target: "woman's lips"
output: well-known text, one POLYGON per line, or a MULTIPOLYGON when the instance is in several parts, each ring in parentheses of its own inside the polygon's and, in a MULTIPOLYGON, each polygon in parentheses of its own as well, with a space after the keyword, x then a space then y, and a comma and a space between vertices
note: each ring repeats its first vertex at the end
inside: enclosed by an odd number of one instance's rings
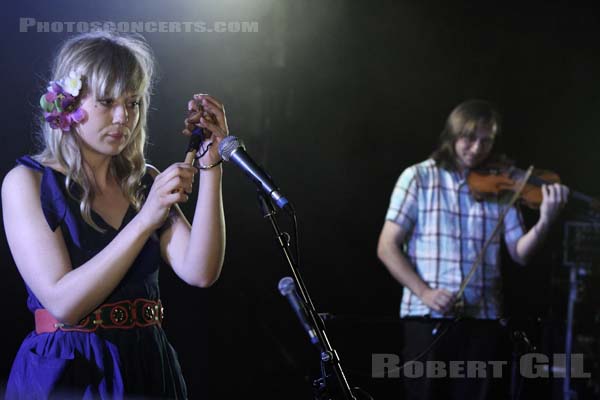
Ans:
POLYGON ((121 140, 124 136, 124 134, 120 132, 112 132, 108 134, 108 136, 116 140, 121 140))

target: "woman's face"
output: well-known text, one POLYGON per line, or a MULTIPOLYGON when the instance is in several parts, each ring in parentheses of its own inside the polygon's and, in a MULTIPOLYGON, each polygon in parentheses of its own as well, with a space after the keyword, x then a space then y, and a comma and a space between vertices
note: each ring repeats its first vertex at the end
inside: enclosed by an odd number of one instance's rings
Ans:
POLYGON ((82 99, 81 107, 87 114, 86 118, 77 125, 77 132, 84 145, 84 150, 101 155, 113 156, 119 154, 126 146, 132 138, 132 133, 139 122, 140 114, 139 108, 141 96, 137 94, 127 93, 117 98, 109 97, 96 97, 92 93, 82 99))
POLYGON ((477 167, 478 165, 488 157, 493 146, 495 137, 495 130, 493 126, 482 124, 478 124, 475 132, 471 135, 460 136, 456 141, 454 147, 456 155, 456 159, 460 169, 471 168, 477 167))

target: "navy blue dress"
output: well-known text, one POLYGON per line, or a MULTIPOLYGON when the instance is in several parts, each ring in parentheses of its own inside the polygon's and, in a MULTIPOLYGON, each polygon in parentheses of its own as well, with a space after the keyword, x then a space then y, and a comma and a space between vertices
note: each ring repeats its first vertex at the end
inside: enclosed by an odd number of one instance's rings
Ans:
MULTIPOLYGON (((122 398, 187 398, 187 392, 176 353, 169 343, 163 330, 159 325, 136 327, 126 330, 101 328, 92 333, 60 331, 38 334, 34 330, 26 337, 17 354, 7 384, 6 399, 85 398, 117 399, 122 398)), ((119 232, 137 214, 133 207, 129 208, 120 228, 116 231, 97 214, 92 212, 93 222, 107 231, 100 233, 84 222, 80 214, 78 202, 68 195, 64 183, 66 176, 25 156, 16 161, 21 164, 42 173, 41 202, 44 214, 51 229, 55 230, 60 226, 74 268, 83 264, 109 244, 119 232)), ((104 302, 108 303, 139 298, 158 300, 160 296, 158 281, 160 258, 159 238, 156 232, 146 243, 128 272, 119 285, 104 302)), ((28 296, 27 306, 32 313, 43 307, 28 286, 28 296)), ((152 184, 152 179, 147 173, 142 182, 147 192, 152 184)))

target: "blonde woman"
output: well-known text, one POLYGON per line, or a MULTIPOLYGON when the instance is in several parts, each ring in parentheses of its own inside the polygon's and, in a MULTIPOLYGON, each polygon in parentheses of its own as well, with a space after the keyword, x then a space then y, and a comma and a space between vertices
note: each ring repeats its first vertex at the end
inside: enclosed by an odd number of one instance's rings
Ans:
POLYGON ((203 141, 197 168, 183 163, 175 163, 161 173, 144 162, 144 149, 154 61, 147 43, 140 37, 101 33, 91 33, 74 37, 63 44, 55 59, 50 85, 40 101, 44 120, 40 132, 44 148, 38 155, 19 158, 17 166, 6 175, 2 187, 2 203, 6 235, 14 260, 29 293, 28 306, 34 315, 36 329, 27 336, 16 356, 7 385, 6 399, 59 397, 88 398, 156 397, 165 398, 186 398, 187 394, 177 357, 161 327, 163 308, 159 295, 158 274, 161 256, 187 284, 202 287, 210 286, 219 277, 225 250, 225 231, 221 189, 222 173, 217 145, 229 132, 222 103, 207 95, 196 95, 187 103, 190 113, 185 132, 201 127, 209 138, 203 141), (194 176, 199 171, 198 199, 191 226, 176 205, 188 200, 194 176))

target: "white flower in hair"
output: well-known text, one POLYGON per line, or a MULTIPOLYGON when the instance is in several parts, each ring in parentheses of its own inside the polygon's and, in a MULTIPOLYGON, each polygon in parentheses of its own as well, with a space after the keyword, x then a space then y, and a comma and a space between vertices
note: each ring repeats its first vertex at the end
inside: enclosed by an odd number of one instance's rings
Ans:
POLYGON ((69 75, 62 80, 61 85, 64 91, 74 97, 77 97, 82 86, 81 75, 76 73, 75 71, 71 71, 69 75))

